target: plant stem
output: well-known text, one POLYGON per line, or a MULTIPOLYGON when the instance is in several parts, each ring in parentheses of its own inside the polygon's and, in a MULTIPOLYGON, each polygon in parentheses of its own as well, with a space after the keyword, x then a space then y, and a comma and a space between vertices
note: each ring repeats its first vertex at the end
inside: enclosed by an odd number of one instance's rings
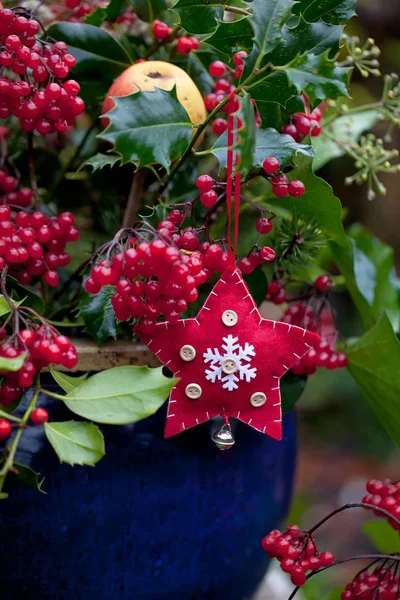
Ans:
POLYGON ((28 421, 32 411, 35 407, 38 396, 40 392, 40 375, 37 373, 35 385, 35 390, 26 410, 20 422, 20 426, 15 436, 8 447, 8 455, 0 472, 0 492, 2 491, 6 478, 14 463, 15 457, 25 426, 28 421))
POLYGON ((400 522, 397 518, 392 515, 387 511, 379 507, 370 504, 362 503, 348 503, 336 509, 330 513, 326 516, 307 532, 311 534, 315 531, 334 516, 345 510, 354 508, 358 508, 369 509, 380 513, 388 518, 398 525, 400 526, 400 522))
POLYGON ((165 39, 160 40, 156 43, 152 45, 144 55, 143 58, 147 59, 166 43, 171 41, 175 38, 177 33, 181 26, 177 25, 165 39))
POLYGON ((21 419, 0 409, 0 417, 12 421, 20 423, 22 423, 22 419, 21 419))
POLYGON ((28 136, 28 158, 29 172, 31 188, 32 189, 35 201, 35 209, 39 211, 41 204, 40 197, 38 193, 38 189, 36 177, 34 157, 33 137, 33 133, 29 131, 28 136))
POLYGON ((225 7, 224 5, 224 10, 230 12, 245 16, 249 16, 252 14, 251 12, 241 8, 233 6, 226 5, 225 7))
POLYGON ((52 397, 56 399, 65 400, 65 396, 63 396, 59 394, 52 392, 47 391, 49 390, 40 389, 39 392, 48 396, 52 397))
POLYGON ((123 228, 133 227, 137 215, 140 207, 140 203, 143 191, 144 184, 146 176, 146 169, 135 170, 127 202, 122 221, 121 226, 123 228))

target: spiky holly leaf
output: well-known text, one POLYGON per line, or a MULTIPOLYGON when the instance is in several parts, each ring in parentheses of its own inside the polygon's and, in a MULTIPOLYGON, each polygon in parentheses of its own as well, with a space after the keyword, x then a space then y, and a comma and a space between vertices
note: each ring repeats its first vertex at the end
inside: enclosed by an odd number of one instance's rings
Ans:
POLYGON ((282 27, 289 17, 291 13, 291 9, 294 4, 294 0, 268 0, 268 3, 263 0, 254 0, 246 3, 252 15, 248 18, 254 33, 254 41, 261 57, 270 52, 277 46, 281 39, 282 35, 282 27))
POLYGON ((293 14, 302 14, 302 15, 306 21, 312 22, 320 20, 330 24, 341 24, 345 23, 355 15, 356 0, 296 0, 296 4, 293 8, 293 14))
POLYGON ((92 466, 98 462, 105 454, 104 441, 103 436, 97 426, 92 423, 72 421, 45 423, 45 435, 61 461, 73 465, 87 465, 92 466))
POLYGON ((87 292, 83 286, 79 302, 80 316, 84 319, 86 330, 100 346, 109 337, 116 339, 119 331, 119 327, 111 301, 111 298, 115 289, 109 286, 103 287, 101 291, 96 295, 92 295, 87 292))
POLYGON ((172 90, 168 91, 155 88, 154 91, 138 92, 114 99, 116 106, 106 114, 111 123, 98 137, 113 144, 113 149, 121 158, 121 163, 134 162, 139 168, 155 164, 161 164, 168 171, 172 161, 183 154, 190 142, 192 134, 192 124, 186 111, 177 99, 175 86, 172 90))
POLYGON ((347 88, 348 80, 349 68, 335 66, 335 61, 330 59, 327 52, 320 55, 307 54, 297 57, 287 65, 274 68, 286 73, 289 83, 295 86, 299 94, 305 92, 313 106, 326 99, 334 99, 341 96, 350 96, 347 88))
POLYGON ((399 406, 400 388, 400 380, 397 367, 400 363, 400 344, 386 315, 383 315, 374 327, 349 348, 347 352, 349 363, 348 369, 376 413, 382 424, 396 444, 400 447, 400 410, 399 406))
POLYGON ((197 34, 206 34, 214 31, 218 25, 218 21, 222 21, 224 13, 224 7, 227 1, 215 0, 180 0, 173 6, 173 10, 179 15, 181 27, 190 33, 197 34))
POLYGON ((80 166, 78 170, 80 170, 87 166, 92 167, 93 171, 100 170, 107 166, 112 167, 116 164, 121 160, 121 156, 114 154, 110 154, 96 153, 95 155, 88 159, 80 166))
POLYGON ((237 132, 238 138, 236 145, 237 152, 239 156, 240 160, 239 166, 241 173, 245 175, 253 166, 255 158, 256 138, 257 132, 255 118, 255 111, 249 94, 245 93, 240 101, 241 106, 237 116, 241 120, 241 125, 237 132))
POLYGON ((44 478, 39 479, 40 473, 36 472, 28 466, 14 461, 13 470, 8 473, 7 480, 7 490, 10 485, 14 485, 20 483, 28 486, 44 494, 46 493, 42 488, 44 478))
POLYGON ((226 62, 228 62, 235 53, 239 51, 245 51, 249 54, 253 46, 253 31, 248 18, 245 18, 230 22, 223 22, 219 23, 218 27, 215 31, 212 36, 207 39, 207 43, 211 45, 220 52, 226 55, 226 62))
POLYGON ((131 0, 133 4, 135 11, 139 18, 143 21, 152 23, 155 19, 159 18, 162 14, 168 7, 167 0, 131 0))

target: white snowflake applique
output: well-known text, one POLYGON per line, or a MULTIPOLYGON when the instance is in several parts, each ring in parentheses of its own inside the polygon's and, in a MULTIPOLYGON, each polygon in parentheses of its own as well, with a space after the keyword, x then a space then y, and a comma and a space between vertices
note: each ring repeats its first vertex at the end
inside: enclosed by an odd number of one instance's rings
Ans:
POLYGON ((222 387, 230 392, 238 388, 238 381, 244 381, 249 382, 256 377, 257 368, 251 368, 251 360, 255 355, 254 346, 246 342, 243 348, 238 341, 239 337, 235 337, 231 335, 222 338, 221 350, 208 348, 203 354, 205 364, 210 363, 205 370, 207 380, 215 383, 217 380, 222 382, 222 387))

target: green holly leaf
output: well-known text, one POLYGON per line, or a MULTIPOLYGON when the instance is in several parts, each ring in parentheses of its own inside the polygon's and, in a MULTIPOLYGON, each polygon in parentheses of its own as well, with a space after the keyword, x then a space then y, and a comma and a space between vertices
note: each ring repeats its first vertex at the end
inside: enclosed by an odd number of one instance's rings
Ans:
POLYGON ((295 405, 300 398, 306 386, 307 378, 295 375, 289 370, 283 377, 281 381, 281 393, 282 411, 283 415, 287 414, 295 405))
POLYGON ((173 10, 179 15, 180 21, 180 26, 188 32, 195 34, 205 34, 213 32, 218 25, 218 21, 222 21, 224 13, 224 7, 227 1, 215 0, 180 0, 173 6, 173 10))
POLYGON ((121 158, 119 155, 111 154, 96 153, 95 155, 88 159, 80 166, 78 170, 80 170, 87 166, 92 167, 93 172, 102 169, 107 166, 112 167, 119 162, 120 162, 121 158))
POLYGON ((13 470, 8 473, 7 478, 7 489, 11 485, 22 483, 44 494, 46 493, 42 488, 44 478, 40 479, 39 480, 40 474, 29 467, 29 466, 14 462, 13 466, 13 470))
POLYGON ((128 5, 128 0, 110 0, 107 6, 97 6, 85 19, 85 23, 97 26, 98 28, 104 21, 111 22, 115 22, 119 16, 128 5))
POLYGON ((120 155, 122 164, 129 162, 134 162, 140 167, 156 164, 162 164, 168 171, 172 161, 183 154, 190 142, 192 134, 192 124, 186 111, 177 99, 175 86, 171 91, 162 90, 156 87, 153 91, 143 92, 139 91, 130 95, 114 99, 116 106, 106 114, 110 121, 109 127, 97 137, 113 144, 115 152, 120 155))
POLYGON ((286 73, 289 83, 295 86, 299 94, 305 92, 313 106, 326 99, 334 99, 340 96, 345 96, 349 97, 347 86, 348 80, 349 68, 335 66, 335 61, 330 59, 327 52, 320 55, 307 54, 297 57, 288 64, 284 66, 275 68, 286 73))
POLYGON ((400 303, 396 287, 396 276, 394 264, 394 251, 392 247, 385 244, 376 238, 360 224, 353 224, 347 232, 355 242, 358 250, 362 252, 365 258, 368 263, 362 275, 370 287, 370 302, 373 318, 378 319, 385 311, 388 316, 395 330, 399 330, 400 320, 400 303))
POLYGON ((183 68, 195 83, 203 97, 212 91, 215 82, 209 73, 208 68, 203 60, 208 59, 208 65, 215 59, 215 55, 210 61, 209 56, 213 55, 209 52, 204 52, 198 51, 196 52, 192 52, 185 56, 181 55, 182 56, 181 60, 177 59, 174 63, 183 68))
POLYGON ((119 331, 118 323, 111 302, 111 298, 116 289, 110 286, 103 287, 99 293, 95 295, 91 295, 85 290, 83 285, 79 303, 80 316, 84 319, 86 330, 100 346, 104 341, 110 337, 116 339, 119 331))
POLYGON ((253 166, 255 158, 256 138, 257 129, 255 119, 255 111, 250 96, 246 92, 240 100, 241 106, 237 116, 241 121, 241 125, 237 132, 239 140, 236 145, 237 152, 240 158, 240 170, 243 175, 247 174, 248 172, 253 166))
POLYGON ((246 18, 230 22, 220 22, 213 35, 207 38, 207 44, 210 44, 220 52, 226 55, 226 61, 227 63, 236 52, 244 50, 249 54, 253 46, 253 31, 248 19, 246 18))
MULTIPOLYGON (((278 159, 283 167, 292 163, 295 159, 296 155, 304 155, 310 157, 314 157, 314 151, 310 145, 299 144, 295 142, 291 136, 279 133, 274 129, 268 128, 266 129, 261 129, 257 131, 256 144, 253 163, 253 167, 261 167, 263 160, 267 157, 274 157, 278 159)), ((206 151, 204 151, 200 154, 213 154, 219 161, 221 168, 226 168, 227 134, 223 134, 216 141, 213 147, 206 151)))
POLYGON ((142 367, 132 366, 124 366, 110 369, 94 375, 68 393, 64 400, 68 408, 77 415, 99 423, 114 424, 123 424, 137 422, 155 413, 166 400, 171 390, 179 380, 165 377, 162 373, 162 367, 149 369, 146 365, 142 367))
POLYGON ((263 270, 259 268, 255 268, 251 274, 244 275, 243 277, 246 283, 249 288, 251 294, 255 301, 258 306, 264 301, 267 289, 267 279, 265 274, 263 270))
POLYGON ((278 44, 282 37, 282 27, 289 17, 291 13, 291 9, 294 4, 294 0, 268 0, 268 3, 263 0, 253 0, 247 3, 248 7, 252 14, 249 18, 250 23, 254 33, 254 41, 258 49, 260 55, 263 56, 273 50, 278 44))
POLYGON ((133 4, 136 13, 139 18, 143 21, 152 23, 155 19, 159 18, 162 14, 168 7, 167 0, 130 0, 133 4))
POLYGON ((400 553, 400 537, 398 532, 392 528, 390 524, 386 521, 380 520, 372 520, 362 524, 362 530, 377 549, 379 551, 386 554, 400 553))
POLYGON ((85 381, 89 375, 86 373, 80 376, 76 376, 72 377, 60 371, 56 371, 50 364, 49 369, 51 374, 58 385, 67 393, 68 393, 85 381))
POLYGON ((317 170, 333 159, 342 156, 346 154, 346 147, 356 143, 364 131, 370 130, 374 125, 379 117, 378 111, 370 110, 341 116, 328 125, 323 127, 321 135, 312 139, 313 145, 315 149, 317 158, 314 163, 314 168, 317 170))
POLYGON ((356 0, 296 0, 296 4, 293 8, 293 14, 301 14, 305 20, 310 22, 322 20, 326 23, 333 24, 340 24, 345 23, 355 15, 356 0))
POLYGON ((96 425, 86 422, 78 422, 73 420, 65 422, 51 422, 45 423, 45 433, 48 440, 54 449, 60 460, 71 465, 87 465, 92 466, 98 462, 105 454, 104 439, 102 434, 96 425))
POLYGON ((379 418, 382 424, 396 444, 400 447, 400 408, 399 404, 400 392, 399 366, 400 362, 400 345, 387 316, 383 315, 373 328, 348 349, 347 353, 349 361, 348 369, 379 418))

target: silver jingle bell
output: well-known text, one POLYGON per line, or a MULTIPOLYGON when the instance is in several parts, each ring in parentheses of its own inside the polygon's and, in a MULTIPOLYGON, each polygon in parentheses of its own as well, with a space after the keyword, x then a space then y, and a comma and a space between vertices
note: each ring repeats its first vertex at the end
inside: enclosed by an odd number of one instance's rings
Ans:
POLYGON ((233 447, 235 443, 235 440, 232 434, 231 426, 228 422, 221 427, 222 428, 213 434, 212 439, 218 448, 222 451, 227 450, 233 447))

